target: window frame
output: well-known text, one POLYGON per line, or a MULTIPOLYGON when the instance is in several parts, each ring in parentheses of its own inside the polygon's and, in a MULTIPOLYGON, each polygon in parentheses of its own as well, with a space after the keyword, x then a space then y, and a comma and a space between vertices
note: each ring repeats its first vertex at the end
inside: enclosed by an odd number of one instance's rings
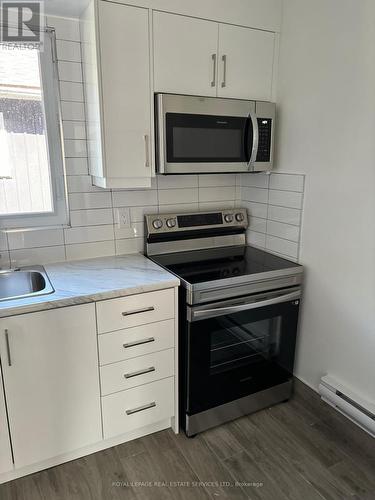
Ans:
POLYGON ((43 51, 40 51, 40 72, 45 120, 47 149, 53 205, 53 212, 44 213, 0 214, 0 230, 36 229, 52 227, 68 227, 70 223, 64 149, 62 119, 58 72, 58 64, 56 46, 56 34, 53 28, 44 28, 43 51))

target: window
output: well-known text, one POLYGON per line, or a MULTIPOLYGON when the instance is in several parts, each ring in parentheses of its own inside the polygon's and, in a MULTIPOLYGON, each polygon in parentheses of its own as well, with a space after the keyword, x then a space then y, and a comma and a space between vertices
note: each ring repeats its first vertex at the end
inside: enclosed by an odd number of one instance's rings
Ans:
POLYGON ((68 220, 63 156, 62 151, 58 85, 56 63, 53 57, 54 37, 51 31, 45 34, 44 51, 0 44, 0 228, 38 227, 52 225, 67 224, 68 220))

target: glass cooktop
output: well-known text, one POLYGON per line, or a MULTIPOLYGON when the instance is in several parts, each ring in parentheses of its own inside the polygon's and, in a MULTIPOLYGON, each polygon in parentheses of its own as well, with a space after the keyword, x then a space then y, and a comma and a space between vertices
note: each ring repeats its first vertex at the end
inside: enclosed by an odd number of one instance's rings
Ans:
POLYGON ((190 284, 195 284, 224 279, 280 270, 302 267, 298 264, 287 260, 250 246, 238 246, 236 247, 229 247, 164 254, 149 257, 155 262, 168 270, 190 284))

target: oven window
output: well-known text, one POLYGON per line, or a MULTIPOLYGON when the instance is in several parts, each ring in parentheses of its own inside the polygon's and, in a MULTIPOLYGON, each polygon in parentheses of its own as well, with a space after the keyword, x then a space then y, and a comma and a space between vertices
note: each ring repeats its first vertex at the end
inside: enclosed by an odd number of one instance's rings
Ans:
POLYGON ((244 117, 235 117, 187 114, 166 113, 167 161, 171 163, 198 162, 243 162, 248 161, 248 151, 252 144, 252 132, 251 121, 244 117))
POLYGON ((219 373, 238 368, 242 366, 271 360, 277 353, 281 332, 281 316, 257 321, 247 321, 241 322, 241 318, 237 316, 224 316, 211 320, 210 349, 210 375, 214 375, 219 373))

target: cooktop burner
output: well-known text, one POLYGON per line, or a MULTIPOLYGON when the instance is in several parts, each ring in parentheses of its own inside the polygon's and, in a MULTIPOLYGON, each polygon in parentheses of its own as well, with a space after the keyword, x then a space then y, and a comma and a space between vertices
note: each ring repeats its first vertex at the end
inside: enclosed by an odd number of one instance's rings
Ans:
POLYGON ((182 279, 186 282, 193 285, 228 278, 252 275, 262 273, 296 268, 297 267, 302 267, 295 263, 250 246, 237 246, 233 247, 228 247, 212 249, 197 250, 186 252, 180 252, 149 256, 153 261, 162 266, 182 279))

